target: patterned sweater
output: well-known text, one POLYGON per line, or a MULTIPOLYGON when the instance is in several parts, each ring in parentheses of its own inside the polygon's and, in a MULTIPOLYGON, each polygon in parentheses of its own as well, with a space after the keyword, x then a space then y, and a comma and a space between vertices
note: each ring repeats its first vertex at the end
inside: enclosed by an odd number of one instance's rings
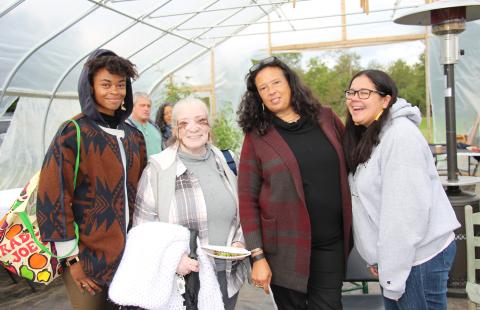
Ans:
MULTIPOLYGON (((89 80, 86 66, 79 79, 79 96, 82 113, 74 117, 81 129, 80 164, 75 191, 73 188, 74 168, 77 150, 76 129, 72 123, 61 126, 53 140, 45 157, 41 171, 38 189, 37 204, 37 217, 41 234, 44 241, 63 242, 75 239, 73 222, 79 225, 79 256, 84 272, 100 285, 108 284, 112 279, 124 251, 128 219, 133 217, 137 185, 147 161, 145 143, 141 132, 124 122, 133 109, 131 81, 127 80, 126 95, 124 99, 124 109, 119 108, 114 115, 120 123, 116 129, 105 128, 108 124, 98 111, 89 80), (130 214, 125 214, 127 206, 130 214)), ((106 55, 116 55, 110 51, 98 50, 91 54, 90 59, 106 55)))

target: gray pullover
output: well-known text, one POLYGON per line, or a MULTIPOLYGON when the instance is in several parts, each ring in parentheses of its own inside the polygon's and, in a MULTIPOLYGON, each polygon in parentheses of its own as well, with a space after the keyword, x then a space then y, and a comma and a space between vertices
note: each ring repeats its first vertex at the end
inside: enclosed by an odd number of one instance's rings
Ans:
POLYGON ((359 165, 354 175, 349 175, 352 198, 353 226, 355 245, 363 258, 371 265, 378 264, 379 280, 384 292, 385 297, 397 300, 404 294, 406 281, 412 267, 428 260, 445 248, 453 237, 453 230, 460 226, 452 207, 440 182, 431 152, 425 139, 417 127, 421 120, 420 113, 417 107, 413 107, 400 97, 390 110, 390 116, 380 135, 380 143, 376 146, 367 162, 359 165))

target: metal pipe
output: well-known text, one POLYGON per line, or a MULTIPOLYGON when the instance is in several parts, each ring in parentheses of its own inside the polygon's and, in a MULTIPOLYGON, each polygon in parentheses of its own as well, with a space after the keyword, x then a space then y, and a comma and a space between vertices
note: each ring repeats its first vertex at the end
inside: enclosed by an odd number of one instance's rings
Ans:
POLYGON ((446 84, 445 93, 445 102, 446 124, 447 157, 448 181, 450 182, 454 182, 458 181, 457 172, 457 152, 456 129, 455 102, 454 72, 454 64, 444 64, 444 72, 446 84))
MULTIPOLYGON (((68 75, 79 63, 90 55, 92 51, 97 49, 107 44, 127 31, 133 27, 141 21, 135 20, 128 25, 120 30, 105 41, 98 45, 91 51, 83 55, 72 64, 61 76, 57 81, 55 85, 51 96, 50 97, 49 101, 43 121, 42 134, 43 138, 42 149, 42 153, 45 154, 47 146, 46 135, 45 136, 46 130, 47 118, 54 99, 58 90, 65 79, 68 75)), ((150 11, 141 18, 140 19, 144 19, 155 12, 163 7, 173 0, 170 0, 156 7, 150 11)), ((162 35, 166 35, 163 32, 162 35)))
MULTIPOLYGON (((304 28, 293 30, 280 30, 270 32, 273 34, 285 33, 316 30, 322 29, 339 28, 343 27, 343 25, 330 25, 328 26, 312 27, 304 28)), ((222 39, 226 37, 241 37, 259 35, 268 35, 268 31, 266 32, 247 33, 241 34, 237 34, 233 36, 231 35, 219 36, 205 37, 201 37, 198 39, 205 40, 211 40, 222 39)), ((365 22, 346 24, 347 27, 359 26, 391 22, 391 20, 380 20, 378 21, 365 22)))
MULTIPOLYGON (((286 20, 273 20, 269 22, 273 23, 282 23, 296 21, 301 21, 321 19, 327 18, 347 16, 362 15, 364 14, 363 10, 362 12, 356 12, 341 14, 335 14, 316 16, 298 18, 294 18, 286 20)), ((223 28, 234 27, 255 25, 268 24, 268 21, 258 21, 260 22, 249 23, 231 24, 212 26, 204 26, 179 28, 176 30, 181 31, 200 30, 202 29, 214 27, 217 28, 223 28)), ((391 11, 395 9, 389 8, 387 9, 371 10, 370 13, 375 13, 380 12, 391 11)), ((405 9, 414 8, 418 6, 404 6, 397 9, 405 9)))
MULTIPOLYGON (((148 92, 150 96, 160 84, 170 75, 179 70, 183 68, 195 60, 204 55, 207 51, 205 50, 201 51, 183 63, 182 63, 178 65, 168 72, 161 78, 153 84, 153 85, 148 92)), ((231 37, 227 37, 215 43, 211 48, 214 48, 218 46, 231 37)), ((246 28, 248 26, 244 26, 236 30, 231 36, 232 38, 236 33, 240 32, 246 28)), ((252 21, 252 22, 261 18, 271 13, 274 9, 271 9, 267 12, 265 12, 265 15, 253 20, 252 21)))
POLYGON ((132 20, 137 21, 142 24, 152 28, 160 31, 165 32, 171 35, 200 46, 206 49, 209 49, 209 47, 190 39, 189 38, 162 28, 155 25, 147 22, 142 19, 142 17, 135 17, 121 11, 105 4, 97 2, 97 0, 87 0, 90 2, 95 3, 100 6, 117 14, 124 17, 128 18, 132 20))
POLYGON ((7 14, 21 4, 21 3, 25 1, 26 0, 20 0, 16 2, 7 7, 6 9, 1 12, 0 13, 0 18, 7 14))
MULTIPOLYGON (((170 14, 152 16, 149 18, 159 18, 172 17, 181 15, 185 15, 199 13, 215 12, 229 10, 241 9, 242 10, 247 8, 256 7, 270 6, 288 4, 289 2, 288 0, 287 1, 275 2, 256 4, 252 4, 240 6, 230 7, 221 8, 209 9, 201 11, 197 10, 197 11, 182 12, 170 14)), ((311 1, 313 0, 298 0, 298 2, 304 2, 311 1)))

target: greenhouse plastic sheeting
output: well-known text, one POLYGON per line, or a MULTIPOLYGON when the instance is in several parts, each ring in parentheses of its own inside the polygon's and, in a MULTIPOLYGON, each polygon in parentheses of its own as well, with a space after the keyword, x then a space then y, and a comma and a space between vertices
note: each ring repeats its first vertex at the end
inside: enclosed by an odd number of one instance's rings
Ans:
MULTIPOLYGON (((41 121, 47 110, 48 104, 48 99, 22 97, 19 101, 10 126, 4 141, 0 146, 0 189, 5 189, 22 187, 41 166, 43 159, 43 144, 44 140, 43 129, 43 121, 41 121)), ((66 120, 80 112, 80 108, 78 100, 56 99, 52 103, 53 107, 48 115, 45 139, 48 147, 53 137, 60 125, 66 120)))
MULTIPOLYGON (((60 123, 79 111, 77 98, 77 81, 83 64, 90 53, 97 48, 111 49, 121 56, 129 58, 137 67, 141 77, 133 83, 134 91, 145 91, 151 94, 157 106, 169 76, 177 83, 195 86, 209 86, 212 81, 211 54, 214 61, 214 85, 217 109, 229 101, 236 108, 245 89, 244 77, 252 63, 252 59, 261 59, 267 56, 269 38, 267 34, 267 14, 271 22, 271 46, 338 41, 346 34, 348 40, 424 33, 426 28, 397 25, 392 22, 394 16, 414 7, 425 4, 425 0, 368 0, 370 10, 367 15, 360 7, 360 0, 345 0, 347 31, 342 31, 341 1, 303 0, 290 1, 286 0, 49 0, 1 0, 0 5, 0 106, 0 117, 15 97, 21 97, 9 130, 0 149, 0 190, 22 186, 41 164, 45 150, 60 123)), ((438 98, 434 98, 434 116, 437 117, 438 98)), ((208 91, 200 96, 209 97, 208 91)), ((383 46, 377 48, 384 53, 383 46)), ((441 121, 435 121, 436 128, 441 121)))
MULTIPOLYGON (((459 35, 459 41, 460 49, 464 50, 465 54, 459 58, 458 63, 454 65, 455 87, 456 125, 457 134, 468 134, 471 130, 477 118, 480 114, 479 84, 480 78, 480 21, 466 23, 466 30, 459 35)), ((430 47, 429 51, 430 63, 430 90, 432 106, 434 137, 434 143, 446 143, 445 102, 444 96, 445 90, 445 79, 443 66, 440 62, 440 38, 433 35, 430 39, 430 47)), ((474 144, 479 145, 479 138, 480 130, 478 130, 476 135, 473 140, 474 144)))

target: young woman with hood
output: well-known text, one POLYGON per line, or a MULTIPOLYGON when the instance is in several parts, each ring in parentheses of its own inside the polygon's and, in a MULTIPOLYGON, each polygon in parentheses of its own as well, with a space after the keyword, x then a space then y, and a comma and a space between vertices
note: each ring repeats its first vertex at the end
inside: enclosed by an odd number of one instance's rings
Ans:
POLYGON ((421 118, 419 110, 397 96, 397 88, 393 80, 384 72, 377 70, 366 70, 360 72, 353 77, 345 94, 348 111, 344 147, 350 172, 349 180, 352 197, 353 227, 355 245, 360 254, 370 266, 371 272, 378 277, 383 291, 385 309, 447 309, 446 292, 448 273, 452 265, 456 250, 454 230, 460 226, 456 218, 452 207, 440 182, 431 152, 426 141, 418 128, 421 118))
POLYGON ((82 112, 74 118, 81 128, 80 165, 74 191, 74 167, 77 150, 76 130, 74 124, 68 123, 61 126, 54 138, 45 157, 41 172, 38 190, 37 215, 42 238, 46 242, 54 242, 59 256, 68 254, 75 244, 74 221, 79 227, 79 240, 78 247, 71 256, 67 258, 63 278, 73 309, 106 309, 114 307, 107 299, 107 288, 113 277, 123 254, 127 231, 133 216, 137 185, 147 161, 145 144, 142 134, 135 128, 125 123, 133 107, 131 79, 136 77, 137 73, 132 63, 108 50, 97 50, 91 54, 81 73, 78 86, 79 98, 82 112))

